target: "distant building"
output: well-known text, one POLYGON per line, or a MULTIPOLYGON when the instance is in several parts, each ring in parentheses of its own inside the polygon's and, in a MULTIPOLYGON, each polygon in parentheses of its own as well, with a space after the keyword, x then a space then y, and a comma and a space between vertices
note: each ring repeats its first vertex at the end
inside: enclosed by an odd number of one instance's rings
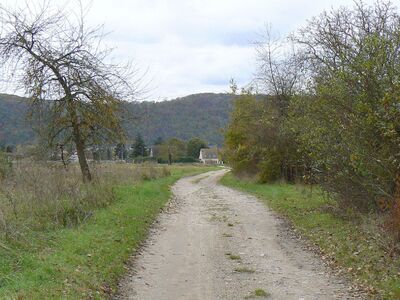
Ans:
POLYGON ((204 148, 200 150, 199 160, 204 164, 222 164, 222 161, 219 160, 218 152, 218 148, 214 147, 216 148, 212 148, 208 149, 204 148))
POLYGON ((78 162, 79 160, 78 156, 76 151, 74 151, 70 156, 68 159, 68 162, 78 162))

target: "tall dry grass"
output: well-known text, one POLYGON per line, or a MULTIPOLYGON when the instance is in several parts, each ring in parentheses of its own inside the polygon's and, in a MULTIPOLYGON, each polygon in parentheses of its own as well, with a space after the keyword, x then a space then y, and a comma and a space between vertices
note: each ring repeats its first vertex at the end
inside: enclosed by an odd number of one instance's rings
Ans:
POLYGON ((65 169, 60 165, 48 163, 40 163, 28 161, 13 163, 12 170, 8 175, 0 180, 0 238, 17 239, 22 236, 28 231, 34 231, 47 230, 59 227, 68 227, 75 226, 89 219, 96 209, 105 207, 116 200, 115 186, 121 185, 134 184, 142 180, 150 180, 170 175, 168 168, 149 164, 137 165, 112 163, 104 164, 92 164, 93 183, 87 184, 82 183, 79 167, 73 165, 65 169))

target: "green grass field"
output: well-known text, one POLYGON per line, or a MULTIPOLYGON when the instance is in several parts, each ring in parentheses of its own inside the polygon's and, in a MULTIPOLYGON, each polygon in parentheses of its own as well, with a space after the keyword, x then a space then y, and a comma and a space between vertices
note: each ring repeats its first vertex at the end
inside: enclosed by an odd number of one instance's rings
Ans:
POLYGON ((400 260, 398 256, 389 256, 380 242, 385 239, 370 224, 374 216, 346 216, 335 213, 335 202, 326 197, 316 188, 312 193, 310 189, 300 185, 278 184, 261 184, 239 180, 229 173, 221 179, 221 183, 227 186, 256 195, 262 201, 275 211, 284 216, 291 222, 298 232, 305 236, 313 243, 319 247, 326 261, 335 267, 341 267, 337 270, 349 276, 358 284, 368 291, 373 298, 386 299, 400 299, 400 260))
POLYGON ((109 294, 114 292, 118 280, 125 271, 124 264, 140 245, 146 237, 149 227, 170 197, 170 186, 180 178, 184 176, 197 174, 214 169, 207 167, 180 166, 171 168, 171 176, 148 181, 142 181, 133 186, 123 186, 115 188, 118 200, 106 208, 96 210, 91 218, 85 223, 77 227, 52 230, 53 231, 31 233, 24 237, 29 241, 24 248, 24 242, 5 244, 0 242, 0 299, 99 299, 108 298, 109 294))

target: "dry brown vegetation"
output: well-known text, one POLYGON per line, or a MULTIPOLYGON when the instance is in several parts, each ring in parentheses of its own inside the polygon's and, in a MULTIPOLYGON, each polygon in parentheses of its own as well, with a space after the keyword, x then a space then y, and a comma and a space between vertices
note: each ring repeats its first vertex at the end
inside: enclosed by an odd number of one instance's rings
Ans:
POLYGON ((169 169, 152 164, 134 165, 113 163, 107 164, 92 164, 94 178, 92 183, 82 183, 79 167, 74 165, 64 169, 60 164, 39 163, 27 161, 13 163, 12 171, 7 176, 0 180, 0 238, 17 239, 27 231, 45 230, 58 227, 70 227, 80 224, 92 216, 95 209, 107 206, 116 199, 114 190, 116 186, 125 185, 130 185, 142 180, 149 180, 170 175, 169 169))

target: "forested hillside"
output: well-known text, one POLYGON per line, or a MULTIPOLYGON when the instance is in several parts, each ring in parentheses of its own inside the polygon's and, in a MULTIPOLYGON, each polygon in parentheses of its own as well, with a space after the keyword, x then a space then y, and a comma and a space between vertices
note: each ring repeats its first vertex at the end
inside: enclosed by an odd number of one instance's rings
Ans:
MULTIPOLYGON (((223 139, 221 130, 227 124, 232 106, 232 95, 226 94, 219 94, 206 93, 202 94, 196 94, 168 101, 158 102, 138 102, 126 104, 128 113, 124 115, 124 126, 126 130, 128 139, 133 139, 139 132, 144 138, 146 143, 150 144, 159 137, 163 139, 174 137, 187 140, 193 137, 199 137, 207 141, 212 144, 222 144, 223 139)), ((0 144, 26 144, 34 142, 34 133, 31 125, 26 119, 28 106, 27 105, 26 99, 12 95, 0 94, 0 144)))
POLYGON ((23 144, 31 142, 34 140, 34 133, 30 124, 26 121, 26 117, 28 108, 27 104, 26 99, 17 96, 4 94, 0 94, 0 144, 23 144))
POLYGON ((176 137, 187 141, 192 137, 198 137, 213 144, 222 144, 223 140, 222 130, 228 122, 230 112, 232 108, 232 95, 226 94, 219 94, 205 93, 203 94, 195 94, 174 100, 161 102, 150 102, 132 103, 128 104, 129 114, 130 119, 124 122, 127 133, 129 137, 135 137, 137 133, 141 133, 148 143, 152 143, 157 137, 165 138, 176 137))

